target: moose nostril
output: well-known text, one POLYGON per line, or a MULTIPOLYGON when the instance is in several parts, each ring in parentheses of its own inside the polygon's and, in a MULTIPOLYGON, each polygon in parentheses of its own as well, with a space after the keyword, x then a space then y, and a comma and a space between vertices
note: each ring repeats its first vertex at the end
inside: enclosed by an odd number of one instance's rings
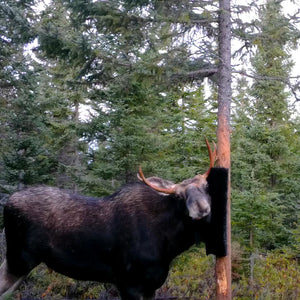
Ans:
POLYGON ((207 216, 211 211, 210 207, 208 207, 202 211, 202 216, 207 216))
POLYGON ((211 209, 209 204, 208 203, 204 204, 203 206, 203 203, 201 207, 199 207, 199 211, 202 213, 206 213, 206 214, 210 213, 211 209))
POLYGON ((203 210, 203 209, 199 211, 194 213, 195 214, 191 213, 189 214, 191 218, 195 220, 199 220, 203 218, 208 216, 209 215, 211 211, 210 207, 207 208, 203 210))

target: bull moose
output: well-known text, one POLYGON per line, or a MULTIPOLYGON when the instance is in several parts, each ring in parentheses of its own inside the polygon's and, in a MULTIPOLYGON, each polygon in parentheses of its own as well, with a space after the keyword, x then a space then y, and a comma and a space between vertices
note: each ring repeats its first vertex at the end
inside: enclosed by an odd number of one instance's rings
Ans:
POLYGON ((210 166, 207 172, 177 184, 157 177, 145 178, 141 168, 138 176, 141 182, 128 184, 112 195, 102 198, 92 198, 54 187, 41 186, 29 187, 12 195, 4 208, 4 222, 7 248, 6 257, 0 269, 0 295, 5 295, 17 289, 23 278, 35 267, 42 262, 57 272, 76 279, 114 283, 118 289, 123 300, 154 299, 155 291, 164 283, 172 260, 195 243, 195 235, 200 235, 205 232, 211 211, 211 202, 208 190, 207 178, 216 158, 216 145, 213 152, 206 139, 210 160, 210 166))

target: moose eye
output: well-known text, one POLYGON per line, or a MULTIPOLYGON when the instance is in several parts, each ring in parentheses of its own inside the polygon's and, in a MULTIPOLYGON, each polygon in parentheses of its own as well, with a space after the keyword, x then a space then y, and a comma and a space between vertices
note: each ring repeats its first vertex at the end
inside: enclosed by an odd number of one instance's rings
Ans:
POLYGON ((199 187, 197 187, 197 191, 201 192, 202 193, 208 193, 208 185, 206 184, 207 185, 203 185, 199 187))

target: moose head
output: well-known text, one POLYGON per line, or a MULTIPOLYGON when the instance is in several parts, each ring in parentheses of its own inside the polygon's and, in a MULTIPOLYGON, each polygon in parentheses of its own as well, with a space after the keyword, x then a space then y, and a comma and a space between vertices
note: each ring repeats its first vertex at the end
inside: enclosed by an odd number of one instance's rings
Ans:
POLYGON ((176 184, 170 181, 157 177, 151 177, 146 179, 140 166, 139 171, 138 179, 153 189, 161 193, 169 195, 173 194, 185 200, 189 215, 193 219, 198 220, 209 215, 211 211, 211 201, 210 196, 208 192, 208 187, 207 178, 209 174, 211 169, 214 165, 217 155, 217 150, 214 142, 214 151, 212 151, 207 139, 205 139, 209 154, 210 162, 209 168, 205 174, 199 174, 192 178, 188 179, 176 184))

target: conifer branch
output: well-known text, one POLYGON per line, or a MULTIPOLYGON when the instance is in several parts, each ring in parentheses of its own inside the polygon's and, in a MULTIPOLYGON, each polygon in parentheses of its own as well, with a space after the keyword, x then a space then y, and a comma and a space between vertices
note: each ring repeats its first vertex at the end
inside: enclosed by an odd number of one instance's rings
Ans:
POLYGON ((197 70, 184 73, 176 73, 171 75, 171 78, 176 81, 188 81, 201 80, 207 77, 210 77, 214 75, 218 72, 218 68, 213 66, 214 67, 205 68, 197 70))

